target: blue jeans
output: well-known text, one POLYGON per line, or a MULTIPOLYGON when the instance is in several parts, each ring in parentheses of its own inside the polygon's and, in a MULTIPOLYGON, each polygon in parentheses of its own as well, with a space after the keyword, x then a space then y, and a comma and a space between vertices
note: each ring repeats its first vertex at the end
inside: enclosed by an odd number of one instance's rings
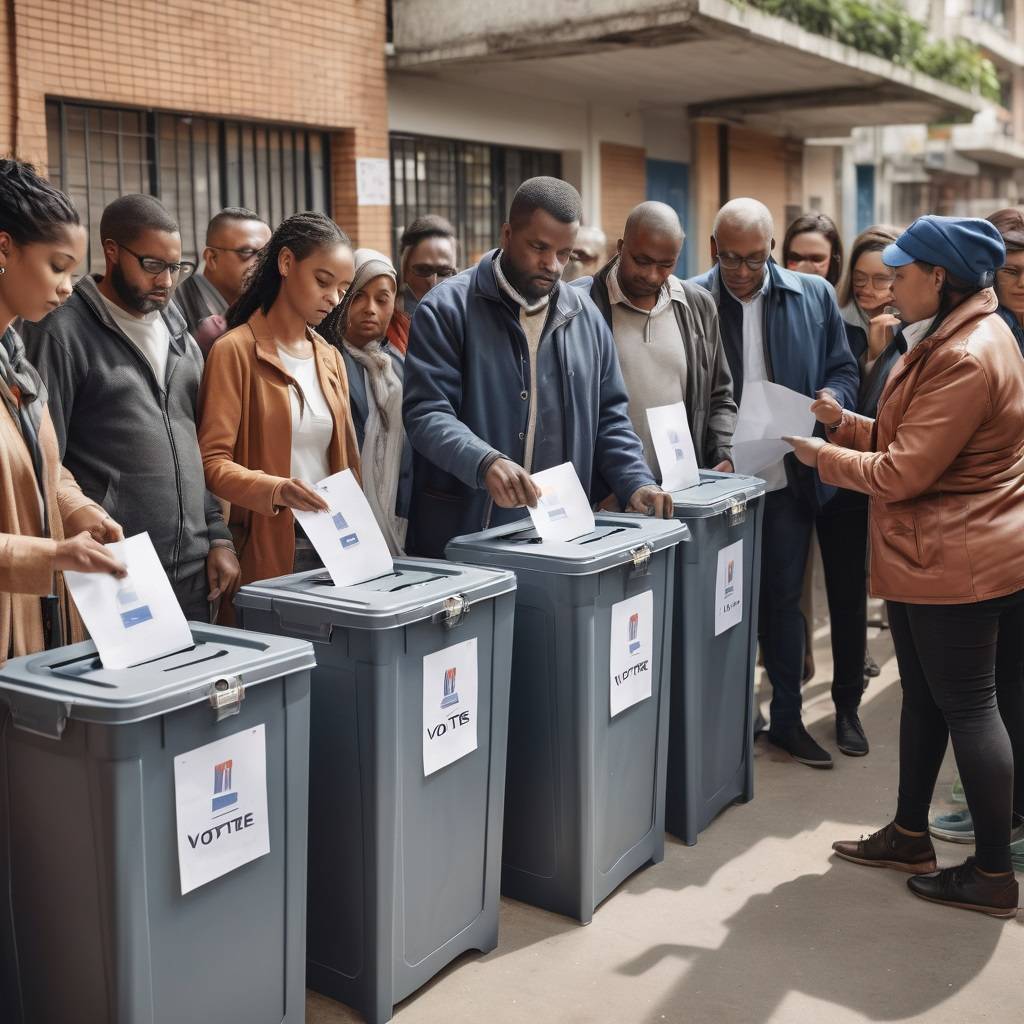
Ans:
POLYGON ((773 690, 770 714, 772 729, 781 729, 800 721, 802 704, 801 689, 805 651, 805 624, 800 604, 811 537, 815 522, 815 513, 806 501, 787 488, 766 495, 763 531, 761 593, 758 632, 766 668, 773 690))

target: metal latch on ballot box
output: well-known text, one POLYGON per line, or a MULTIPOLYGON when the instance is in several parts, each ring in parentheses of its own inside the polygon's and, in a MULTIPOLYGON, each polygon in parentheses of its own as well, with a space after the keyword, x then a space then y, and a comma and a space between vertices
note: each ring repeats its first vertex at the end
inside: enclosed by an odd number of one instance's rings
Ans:
POLYGON ((209 696, 210 703, 216 714, 216 718, 218 722, 224 719, 238 714, 245 695, 244 685, 240 676, 231 676, 217 679, 212 685, 209 696))
POLYGON ((644 575, 648 571, 649 565, 653 550, 649 543, 645 543, 631 550, 632 564, 634 574, 639 575, 644 575))
POLYGON ((446 629, 454 629, 468 616, 470 609, 470 604, 463 595, 452 595, 445 599, 443 610, 441 614, 441 620, 446 629))
POLYGON ((744 523, 746 519, 747 505, 746 498, 740 499, 734 497, 729 499, 729 506, 725 513, 727 524, 730 528, 744 523))

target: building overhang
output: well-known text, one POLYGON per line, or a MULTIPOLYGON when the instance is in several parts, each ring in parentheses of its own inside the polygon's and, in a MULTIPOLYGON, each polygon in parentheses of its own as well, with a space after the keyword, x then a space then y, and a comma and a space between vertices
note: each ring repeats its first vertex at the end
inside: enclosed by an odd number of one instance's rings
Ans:
POLYGON ((569 0, 539 13, 539 5, 515 5, 503 0, 450 0, 442 6, 431 0, 395 0, 395 46, 389 65, 394 71, 442 76, 446 80, 530 96, 613 104, 640 110, 689 109, 691 115, 794 138, 843 135, 856 126, 965 120, 990 104, 975 95, 804 30, 794 23, 722 0, 633 0, 626 15, 617 0, 569 0))
POLYGON ((1024 169, 1024 145, 999 131, 979 130, 971 125, 956 125, 952 137, 952 145, 959 154, 979 163, 1003 167, 1024 169))

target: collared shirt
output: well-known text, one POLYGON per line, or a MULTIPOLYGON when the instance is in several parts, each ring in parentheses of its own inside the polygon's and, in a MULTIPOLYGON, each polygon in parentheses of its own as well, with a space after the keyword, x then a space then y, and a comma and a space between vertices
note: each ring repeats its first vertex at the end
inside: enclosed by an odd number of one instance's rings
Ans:
POLYGON ((686 401, 688 371, 685 348, 681 342, 679 322, 672 304, 676 301, 686 304, 685 293, 677 277, 671 275, 660 290, 653 309, 647 310, 633 304, 623 292, 618 279, 618 262, 605 278, 611 307, 612 330, 629 400, 629 415, 635 431, 643 443, 646 460, 656 478, 660 479, 660 470, 646 414, 648 409, 686 401))
POLYGON ((906 344, 906 352, 909 354, 925 337, 933 324, 935 317, 932 317, 925 320, 919 321, 904 327, 902 331, 903 337, 906 344))
MULTIPOLYGON (((762 285, 756 293, 743 301, 730 292, 740 304, 743 312, 743 376, 744 386, 752 382, 769 381, 764 349, 765 302, 770 286, 770 276, 766 268, 762 285)), ((760 471, 757 475, 766 481, 766 492, 784 489, 788 484, 784 463, 780 461, 760 471)), ((723 279, 722 286, 727 287, 723 279)))

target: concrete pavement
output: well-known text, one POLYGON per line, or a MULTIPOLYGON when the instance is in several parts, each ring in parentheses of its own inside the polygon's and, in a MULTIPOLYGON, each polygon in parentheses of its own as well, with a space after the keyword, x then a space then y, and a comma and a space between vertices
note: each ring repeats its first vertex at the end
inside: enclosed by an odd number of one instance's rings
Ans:
MULTIPOLYGON (((598 909, 589 927, 507 899, 502 901, 500 945, 491 955, 466 954, 396 1009, 397 1024, 797 1024, 852 1024, 869 1021, 969 1024, 1016 1022, 1024 1019, 1024 913, 1010 923, 929 904, 910 896, 901 873, 858 867, 830 858, 830 844, 836 838, 854 838, 889 821, 895 805, 899 685, 889 634, 874 629, 870 647, 884 671, 866 692, 862 718, 873 748, 867 759, 844 758, 835 748, 829 686, 828 630, 819 600, 816 637, 817 674, 805 690, 806 722, 837 759, 833 771, 818 771, 795 764, 759 739, 756 746, 756 797, 723 813, 690 849, 669 836, 665 861, 633 875, 598 909)), ((362 1019, 343 1006, 311 993, 306 1007, 309 1024, 348 1024, 362 1019)), ((942 865, 958 863, 971 849, 936 843, 942 865)), ((947 798, 953 777, 952 757, 947 757, 936 800, 947 798)))

